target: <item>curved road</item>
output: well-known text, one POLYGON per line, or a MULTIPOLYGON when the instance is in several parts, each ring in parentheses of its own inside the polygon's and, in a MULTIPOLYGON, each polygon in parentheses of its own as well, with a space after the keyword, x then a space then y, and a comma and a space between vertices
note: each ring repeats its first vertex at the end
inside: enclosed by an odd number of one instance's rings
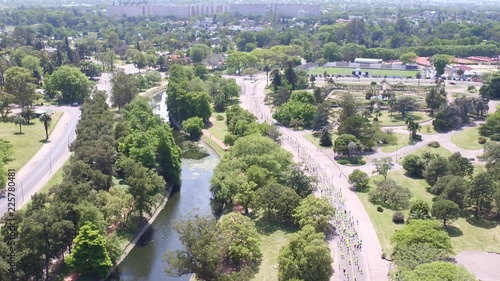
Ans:
MULTIPOLYGON (((49 142, 43 145, 33 157, 18 171, 16 171, 15 181, 16 187, 15 195, 16 211, 29 200, 29 198, 43 187, 50 179, 54 174, 66 161, 70 157, 69 144, 75 139, 76 135, 75 131, 80 117, 80 112, 79 107, 63 106, 46 106, 41 109, 60 111, 64 112, 49 137, 49 142)), ((0 214, 2 215, 8 210, 7 193, 3 192, 0 196, 0 214)), ((7 170, 9 168, 7 163, 7 170)))

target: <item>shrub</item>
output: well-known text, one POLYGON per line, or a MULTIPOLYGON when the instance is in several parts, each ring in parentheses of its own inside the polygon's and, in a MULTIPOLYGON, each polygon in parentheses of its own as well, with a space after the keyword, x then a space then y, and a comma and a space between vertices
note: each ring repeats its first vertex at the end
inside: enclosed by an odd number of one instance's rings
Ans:
POLYGON ((352 163, 348 160, 346 159, 341 159, 337 161, 339 163, 337 164, 344 165, 348 165, 352 163))
POLYGON ((381 206, 377 206, 377 211, 379 212, 383 212, 384 210, 381 206))
POLYGON ((476 91, 476 87, 473 85, 469 85, 467 89, 467 91, 471 92, 475 92, 476 91))
POLYGON ((488 141, 487 140, 486 138, 481 136, 481 137, 478 138, 478 143, 480 144, 484 144, 488 141))
POLYGON ((200 138, 202 134, 202 130, 204 126, 203 119, 199 117, 192 117, 182 122, 183 130, 187 133, 189 134, 190 138, 194 139, 198 139, 200 138))
POLYGON ((490 135, 490 139, 494 141, 500 141, 500 133, 496 133, 492 135, 490 135))
POLYGON ((440 147, 440 143, 436 141, 431 141, 433 142, 430 142, 426 145, 433 148, 437 148, 440 147))
POLYGON ((397 224, 403 224, 405 222, 405 218, 404 213, 400 212, 395 212, 392 217, 392 221, 397 224))
POLYGON ((216 118, 217 121, 223 121, 224 119, 225 118, 221 115, 217 115, 216 118))
POLYGON ((225 145, 229 146, 233 146, 235 141, 238 139, 238 136, 229 133, 224 136, 224 140, 223 141, 225 145))

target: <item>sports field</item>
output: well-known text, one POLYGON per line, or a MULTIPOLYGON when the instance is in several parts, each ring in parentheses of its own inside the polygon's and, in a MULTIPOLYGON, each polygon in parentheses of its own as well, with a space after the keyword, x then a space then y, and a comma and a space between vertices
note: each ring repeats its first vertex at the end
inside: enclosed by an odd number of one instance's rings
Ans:
MULTIPOLYGON (((361 72, 368 72, 368 75, 373 76, 401 76, 406 77, 410 76, 414 78, 419 71, 415 70, 404 71, 402 70, 375 69, 360 69, 361 72)), ((326 71, 328 75, 352 75, 352 71, 357 70, 354 68, 338 68, 322 67, 318 67, 310 70, 309 69, 308 74, 317 75, 322 75, 326 71)))

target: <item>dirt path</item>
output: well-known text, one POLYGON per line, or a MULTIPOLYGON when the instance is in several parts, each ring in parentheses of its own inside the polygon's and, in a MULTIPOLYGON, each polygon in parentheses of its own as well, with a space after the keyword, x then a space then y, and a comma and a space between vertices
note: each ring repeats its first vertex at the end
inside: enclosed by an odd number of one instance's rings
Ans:
POLYGON ((478 251, 463 251, 456 256, 457 263, 463 265, 479 279, 485 281, 496 281, 500 280, 500 271, 499 267, 500 263, 500 254, 478 251))
POLYGON ((228 148, 223 142, 223 141, 218 138, 210 133, 207 129, 203 129, 202 131, 204 135, 208 136, 208 137, 218 145, 225 151, 229 150, 228 149, 228 148))

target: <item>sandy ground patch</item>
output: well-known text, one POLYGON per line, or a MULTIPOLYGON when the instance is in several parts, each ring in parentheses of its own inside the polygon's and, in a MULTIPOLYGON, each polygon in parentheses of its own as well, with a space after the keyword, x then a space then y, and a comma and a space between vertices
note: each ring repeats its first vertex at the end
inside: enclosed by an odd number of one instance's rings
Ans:
POLYGON ((480 251, 461 251, 456 257, 457 263, 463 265, 479 279, 483 281, 496 281, 500 280, 500 254, 480 251))

